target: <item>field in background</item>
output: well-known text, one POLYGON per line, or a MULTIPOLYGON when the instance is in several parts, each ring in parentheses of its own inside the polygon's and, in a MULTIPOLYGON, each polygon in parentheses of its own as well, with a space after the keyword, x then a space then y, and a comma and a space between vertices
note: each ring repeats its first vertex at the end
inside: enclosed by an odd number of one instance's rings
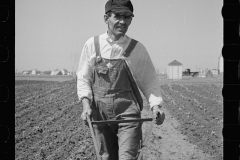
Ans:
MULTIPOLYGON (((189 76, 183 76, 183 79, 179 80, 171 80, 167 79, 167 75, 165 74, 159 74, 158 77, 160 81, 162 84, 171 83, 216 83, 220 84, 223 83, 223 79, 222 75, 217 76, 210 78, 193 77, 189 76)), ((65 75, 66 76, 58 75, 53 76, 49 75, 31 75, 15 74, 15 80, 36 80, 53 81, 66 81, 70 80, 75 79, 75 77, 70 75, 69 76, 65 75)))
POLYGON ((42 81, 40 80, 45 81, 67 81, 71 80, 75 78, 74 76, 64 75, 65 76, 59 75, 53 75, 55 76, 47 75, 27 75, 19 74, 15 74, 15 80, 33 80, 42 81))
MULTIPOLYGON (((30 159, 39 160, 54 160, 58 159, 67 160, 93 160, 95 156, 95 152, 89 130, 84 124, 80 118, 82 107, 78 100, 76 90, 76 82, 72 76, 36 76, 22 75, 16 76, 15 87, 15 159, 20 160, 30 159)), ((206 160, 222 160, 222 138, 221 131, 222 127, 223 111, 221 90, 222 86, 222 79, 217 77, 211 78, 199 78, 185 77, 181 80, 167 80, 165 75, 159 76, 162 86, 161 86, 165 103, 164 106, 179 123, 180 125, 175 128, 183 134, 187 136, 186 140, 194 144, 206 154, 210 155, 211 159, 206 160)), ((160 159, 163 154, 159 152, 159 148, 163 148, 169 145, 158 143, 160 138, 153 133, 150 140, 151 144, 149 149, 144 157, 152 157, 153 160, 160 159)), ((203 159, 194 154, 192 158, 185 156, 185 159, 203 159)), ((149 107, 144 98, 145 110, 149 107)), ((178 160, 180 155, 176 155, 172 160, 178 160)), ((173 149, 169 148, 170 152, 173 149)))
POLYGON ((160 81, 162 84, 171 83, 215 83, 222 84, 223 82, 223 76, 221 75, 216 76, 207 78, 200 77, 184 76, 183 76, 181 80, 171 80, 167 79, 167 75, 165 74, 161 74, 159 75, 158 76, 158 77, 160 81))

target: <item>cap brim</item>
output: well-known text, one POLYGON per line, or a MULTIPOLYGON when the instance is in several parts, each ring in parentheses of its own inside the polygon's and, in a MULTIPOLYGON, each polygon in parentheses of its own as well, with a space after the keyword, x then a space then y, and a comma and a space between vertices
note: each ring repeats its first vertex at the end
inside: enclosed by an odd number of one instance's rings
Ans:
POLYGON ((117 14, 126 16, 130 16, 134 17, 134 15, 130 10, 126 9, 118 9, 114 8, 116 9, 112 9, 113 12, 117 14))

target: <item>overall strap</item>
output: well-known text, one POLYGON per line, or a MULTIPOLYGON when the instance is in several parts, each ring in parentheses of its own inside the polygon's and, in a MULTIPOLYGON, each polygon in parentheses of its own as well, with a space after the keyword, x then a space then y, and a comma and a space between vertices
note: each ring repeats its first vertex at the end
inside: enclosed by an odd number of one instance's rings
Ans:
POLYGON ((140 92, 136 83, 130 70, 126 62, 127 61, 124 61, 126 68, 127 73, 131 88, 136 99, 138 104, 139 104, 140 109, 142 112, 143 106, 143 100, 140 92))
POLYGON ((131 40, 126 50, 125 51, 125 55, 123 56, 128 57, 138 42, 139 41, 134 40, 136 39, 131 39, 131 40))
POLYGON ((99 39, 99 36, 94 36, 94 44, 96 53, 96 57, 101 56, 100 53, 99 39))

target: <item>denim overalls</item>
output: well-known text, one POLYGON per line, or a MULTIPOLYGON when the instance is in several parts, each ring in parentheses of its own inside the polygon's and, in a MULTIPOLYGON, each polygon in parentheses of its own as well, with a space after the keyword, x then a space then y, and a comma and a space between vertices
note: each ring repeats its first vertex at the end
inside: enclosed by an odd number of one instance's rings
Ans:
MULTIPOLYGON (((96 53, 96 58, 95 65, 93 68, 93 77, 92 90, 93 94, 92 111, 92 120, 97 121, 105 120, 109 120, 132 119, 141 117, 141 112, 143 105, 143 101, 136 84, 126 63, 124 59, 106 59, 101 57, 99 46, 99 41, 98 36, 94 37, 94 42, 96 53)), ((99 153, 103 160, 132 160, 137 159, 137 157, 140 141, 142 138, 141 122, 132 122, 130 123, 125 123, 115 124, 93 125, 93 126, 97 141, 98 141, 99 153)), ((134 48, 137 43, 133 38, 124 53, 124 57, 128 57, 134 48)))

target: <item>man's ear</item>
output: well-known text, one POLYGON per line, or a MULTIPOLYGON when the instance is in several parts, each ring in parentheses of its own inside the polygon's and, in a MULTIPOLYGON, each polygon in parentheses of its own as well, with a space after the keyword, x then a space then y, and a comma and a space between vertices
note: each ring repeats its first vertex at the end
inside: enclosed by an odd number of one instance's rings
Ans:
POLYGON ((107 25, 108 23, 109 18, 108 15, 105 14, 104 17, 104 21, 107 25))

